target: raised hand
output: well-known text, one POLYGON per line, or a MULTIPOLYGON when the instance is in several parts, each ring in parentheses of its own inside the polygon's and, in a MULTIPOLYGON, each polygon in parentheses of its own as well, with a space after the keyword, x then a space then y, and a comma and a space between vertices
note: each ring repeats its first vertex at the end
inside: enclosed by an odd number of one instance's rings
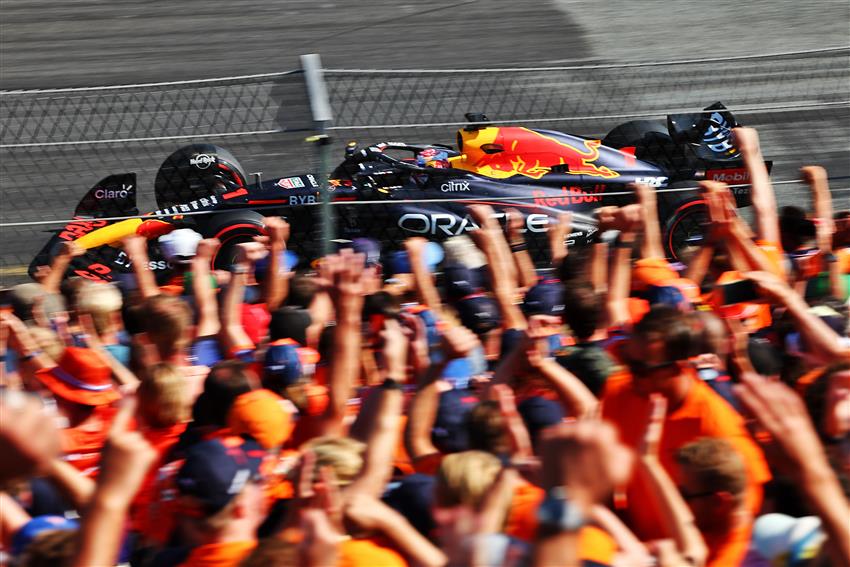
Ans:
POLYGON ((253 264, 267 256, 269 252, 267 248, 262 244, 258 242, 245 242, 237 245, 236 263, 244 263, 253 264))
POLYGON ((288 222, 279 217, 266 217, 263 219, 265 230, 269 238, 270 244, 278 244, 285 243, 288 241, 290 234, 290 226, 288 222))
POLYGON ((199 241, 196 251, 195 258, 211 261, 216 251, 220 245, 220 241, 215 238, 210 238, 199 241))
POLYGON ((480 346, 480 341, 475 333, 464 327, 458 326, 446 330, 442 336, 442 348, 447 361, 460 358, 464 358, 470 354, 476 347, 480 346))
POLYGON ((0 483, 4 484, 15 479, 23 479, 44 472, 54 458, 58 456, 60 449, 60 440, 53 416, 48 414, 38 398, 16 391, 9 390, 0 394, 0 454, 4 455, 0 463, 0 483))

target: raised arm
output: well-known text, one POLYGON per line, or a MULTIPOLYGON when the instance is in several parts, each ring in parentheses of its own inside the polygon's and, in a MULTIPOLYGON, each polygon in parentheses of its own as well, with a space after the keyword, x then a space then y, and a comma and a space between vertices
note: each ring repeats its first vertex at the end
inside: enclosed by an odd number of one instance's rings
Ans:
POLYGON ((734 131, 735 140, 750 176, 752 202, 756 225, 756 235, 759 240, 778 245, 780 241, 780 236, 777 206, 774 192, 760 148, 758 133, 755 129, 738 127, 734 131))
POLYGON ((232 353, 236 350, 248 347, 253 347, 253 343, 242 326, 240 306, 243 300, 245 287, 249 274, 253 272, 254 264, 269 252, 262 244, 257 242, 239 243, 235 265, 232 269, 232 274, 230 282, 224 293, 222 313, 222 323, 221 336, 223 345, 228 353, 232 353))
POLYGON ((645 259, 652 258, 666 258, 662 242, 661 230, 658 215, 657 195, 653 189, 646 185, 641 183, 635 183, 630 185, 634 190, 638 199, 638 203, 642 209, 642 213, 644 232, 644 237, 641 244, 641 257, 645 259))
POLYGON ((530 255, 528 251, 528 246, 523 233, 524 225, 522 213, 515 209, 508 209, 506 212, 507 216, 506 220, 508 239, 510 250, 518 277, 519 287, 527 289, 533 286, 537 280, 537 275, 530 255))
POLYGON ((640 453, 640 471, 648 485, 661 512, 664 529, 674 540, 681 555, 692 565, 698 567, 704 565, 708 555, 708 550, 695 522, 693 515, 673 481, 663 467, 659 459, 659 448, 667 406, 666 398, 659 394, 654 394, 651 399, 651 407, 640 453))
POLYGON ((629 205, 618 210, 611 212, 610 219, 604 220, 600 215, 600 230, 617 229, 621 231, 614 248, 607 298, 607 306, 608 324, 612 326, 629 323, 630 318, 628 307, 628 300, 631 283, 631 262, 634 245, 637 238, 637 232, 643 228, 643 208, 639 205, 629 205))
POLYGON ((810 187, 815 211, 815 220, 817 244, 824 262, 824 268, 828 273, 831 295, 838 299, 843 299, 845 295, 840 267, 833 252, 833 236, 836 230, 833 214, 831 197, 829 189, 827 172, 824 168, 817 166, 806 166, 801 169, 804 178, 810 187))
POLYGON ((160 291, 153 273, 149 268, 148 243, 147 239, 141 236, 133 235, 123 239, 122 244, 125 252, 131 264, 137 282, 138 290, 143 300, 158 295, 160 291))
POLYGON ((414 284, 420 302, 437 315, 440 311, 441 305, 440 297, 431 275, 425 266, 424 255, 425 246, 427 245, 427 240, 421 237, 413 237, 405 240, 404 246, 407 253, 414 278, 414 284))
POLYGON ((266 217, 264 221, 265 229, 268 234, 270 255, 266 278, 263 284, 263 292, 269 311, 273 311, 282 305, 288 294, 291 272, 282 270, 280 263, 281 257, 285 251, 290 232, 290 225, 284 220, 278 217, 266 217))
POLYGON ((72 241, 62 243, 57 253, 51 262, 50 269, 47 274, 41 281, 42 286, 46 293, 59 293, 60 289, 60 285, 68 268, 73 258, 83 255, 86 251, 78 245, 72 241))
POLYGON ((822 527, 829 537, 828 543, 834 565, 850 566, 850 533, 847 528, 850 515, 850 505, 844 495, 837 477, 829 465, 826 454, 804 405, 803 401, 792 389, 780 382, 767 380, 755 374, 745 374, 736 390, 740 400, 770 436, 779 452, 790 461, 789 471, 794 478, 796 486, 800 488, 812 509, 821 519, 822 527))
POLYGON ((850 349, 841 343, 839 335, 820 318, 809 312, 809 307, 805 300, 782 280, 774 274, 767 272, 750 272, 743 275, 755 283, 760 293, 768 299, 785 307, 787 313, 793 318, 796 328, 800 333, 812 354, 818 357, 825 363, 829 363, 839 360, 850 359, 850 349))
POLYGON ((431 432, 436 416, 439 403, 440 391, 439 379, 443 370, 450 360, 465 357, 481 344, 476 335, 464 327, 458 326, 446 330, 443 335, 443 346, 444 360, 431 366, 422 381, 418 386, 417 392, 411 401, 408 411, 408 419, 405 429, 405 447, 409 455, 414 461, 425 456, 439 453, 438 449, 434 446, 431 440, 431 432))
POLYGON ((388 376, 381 386, 372 389, 360 411, 358 420, 365 419, 366 425, 362 439, 366 444, 364 464, 357 478, 346 488, 346 492, 353 491, 362 491, 377 498, 381 496, 392 473, 392 459, 399 441, 401 416, 403 404, 403 395, 400 384, 404 382, 408 347, 406 339, 398 322, 390 319, 381 334, 384 344, 383 352, 388 376))
POLYGON ((324 258, 322 267, 324 278, 331 283, 330 293, 336 313, 336 322, 333 339, 335 351, 330 363, 328 374, 329 402, 321 418, 321 427, 323 435, 341 435, 345 410, 352 386, 358 378, 360 365, 359 360, 362 340, 361 333, 361 322, 363 307, 363 301, 361 277, 364 267, 364 258, 362 254, 355 254, 348 250, 344 250, 338 255, 334 255, 324 258))
POLYGON ((567 237, 570 233, 572 222, 572 212, 561 212, 554 223, 551 221, 547 227, 547 236, 549 243, 551 258, 551 267, 557 269, 568 255, 568 248, 566 242, 567 237))
POLYGON ((483 205, 474 205, 469 207, 470 213, 480 228, 472 233, 473 238, 488 260, 488 269, 490 273, 493 291, 502 315, 504 329, 525 329, 527 325, 524 315, 514 301, 517 292, 515 270, 509 247, 497 222, 493 217, 493 211, 491 207, 483 205))
POLYGON ((204 337, 217 335, 221 329, 221 325, 215 291, 212 286, 210 266, 213 255, 220 245, 218 239, 204 239, 198 243, 196 254, 192 261, 192 285, 198 317, 196 328, 196 337, 204 337))

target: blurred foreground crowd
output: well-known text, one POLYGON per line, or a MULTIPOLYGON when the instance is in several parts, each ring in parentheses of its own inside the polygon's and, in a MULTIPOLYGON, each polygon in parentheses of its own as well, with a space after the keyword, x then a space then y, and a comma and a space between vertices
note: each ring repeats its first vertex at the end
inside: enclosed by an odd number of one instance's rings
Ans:
POLYGON ((120 285, 62 278, 78 248, 70 242, 36 283, 16 287, 0 321, 2 392, 0 399, 0 562, 30 566, 358 566, 703 566, 850 565, 850 346, 847 302, 850 277, 850 212, 833 213, 825 170, 803 167, 814 209, 778 208, 753 129, 736 129, 736 136, 752 180, 753 226, 738 216, 729 187, 717 182, 700 183, 710 218, 706 238, 678 265, 665 260, 654 189, 637 184, 634 204, 597 210, 600 236, 594 244, 567 249, 571 220, 566 212, 548 230, 552 269, 539 276, 530 258, 519 212, 510 211, 503 229, 486 205, 469 206, 478 229, 440 245, 411 237, 400 252, 382 253, 379 243, 361 238, 306 270, 292 271, 285 220, 266 218, 266 237, 241 245, 230 272, 210 271, 219 243, 181 228, 159 242, 175 267, 174 279, 160 287, 147 267, 147 241, 136 236, 123 242, 136 276, 120 285))

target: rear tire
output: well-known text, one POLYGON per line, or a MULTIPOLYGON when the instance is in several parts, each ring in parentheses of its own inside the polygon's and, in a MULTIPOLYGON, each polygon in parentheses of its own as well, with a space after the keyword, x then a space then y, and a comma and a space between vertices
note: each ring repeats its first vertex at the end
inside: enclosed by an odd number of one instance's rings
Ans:
POLYGON ((708 210, 704 200, 696 195, 685 194, 669 201, 658 208, 662 219, 663 241, 664 247, 668 257, 678 261, 685 259, 689 256, 691 249, 701 246, 704 240, 705 228, 709 221, 708 210))
POLYGON ((235 260, 238 244, 252 241, 257 236, 265 235, 263 216, 253 211, 247 210, 243 211, 235 211, 216 215, 201 229, 205 238, 218 238, 221 244, 212 259, 212 269, 228 270, 235 260))

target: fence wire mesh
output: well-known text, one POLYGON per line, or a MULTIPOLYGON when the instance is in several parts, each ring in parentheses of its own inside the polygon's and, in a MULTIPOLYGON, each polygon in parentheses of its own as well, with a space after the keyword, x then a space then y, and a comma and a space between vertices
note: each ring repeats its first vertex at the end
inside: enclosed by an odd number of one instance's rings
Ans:
MULTIPOLYGON (((386 140, 453 144, 456 128, 464 124, 464 112, 484 112, 493 123, 514 123, 601 138, 614 127, 630 120, 661 119, 670 113, 693 112, 720 100, 733 111, 741 123, 758 127, 766 157, 774 162, 773 178, 782 182, 796 179, 799 165, 822 162, 830 170, 836 207, 850 208, 850 47, 811 52, 682 62, 540 68, 445 70, 375 70, 325 69, 324 74, 334 115, 334 155, 341 159, 343 144, 353 138, 365 144, 386 140)), ((265 179, 312 168, 313 152, 302 140, 311 126, 309 106, 300 70, 284 73, 201 81, 80 89, 0 92, 0 266, 0 282, 20 281, 24 267, 47 239, 51 226, 11 227, 7 224, 68 219, 78 201, 95 182, 112 173, 137 172, 140 211, 153 210, 153 177, 164 158, 181 145, 198 141, 224 146, 238 158, 247 173, 262 171, 265 179)), ((801 204, 801 187, 791 182, 776 186, 780 204, 801 204)))

